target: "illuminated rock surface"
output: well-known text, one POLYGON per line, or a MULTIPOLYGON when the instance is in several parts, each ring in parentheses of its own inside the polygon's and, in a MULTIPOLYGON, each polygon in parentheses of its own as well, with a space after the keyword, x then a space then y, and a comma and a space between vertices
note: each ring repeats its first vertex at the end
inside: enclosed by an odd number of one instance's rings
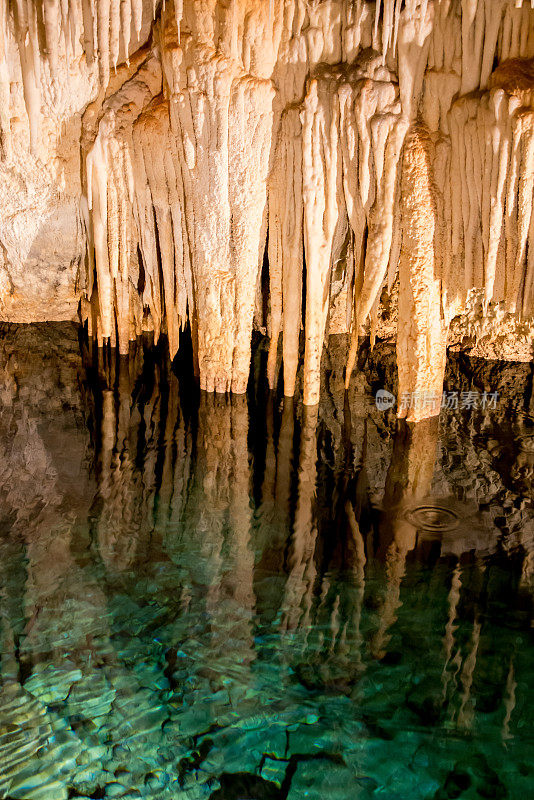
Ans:
POLYGON ((271 340, 267 369, 270 386, 277 385, 282 359, 284 392, 292 397, 301 361, 304 404, 319 403, 324 347, 332 333, 347 333, 346 381, 349 385, 361 333, 382 337, 384 309, 391 306, 390 334, 398 333, 398 364, 403 390, 439 390, 449 325, 453 340, 481 355, 530 360, 533 340, 534 220, 534 6, 524 0, 170 0, 0 0, 0 188, 0 319, 22 322, 73 319, 78 310, 90 336, 123 352, 144 332, 167 336, 171 358, 178 352, 185 328, 192 333, 195 372, 206 391, 245 393, 253 328, 266 332, 271 340))

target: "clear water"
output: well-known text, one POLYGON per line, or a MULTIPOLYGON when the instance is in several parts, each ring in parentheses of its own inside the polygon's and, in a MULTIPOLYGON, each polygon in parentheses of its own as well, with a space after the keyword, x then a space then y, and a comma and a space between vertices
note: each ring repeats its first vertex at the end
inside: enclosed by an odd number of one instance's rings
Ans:
POLYGON ((329 370, 324 402, 316 413, 267 393, 261 380, 264 352, 259 346, 248 397, 230 401, 199 395, 185 370, 179 379, 155 353, 139 354, 128 363, 93 362, 69 326, 0 330, 0 798, 61 800, 78 797, 361 799, 368 798, 528 798, 534 792, 534 649, 533 642, 534 540, 532 422, 528 412, 532 385, 529 366, 449 364, 448 387, 500 391, 497 409, 448 411, 411 432, 395 425, 394 413, 377 411, 371 393, 381 386, 393 389, 391 352, 378 352, 367 368, 368 389, 344 400, 335 366, 329 370))

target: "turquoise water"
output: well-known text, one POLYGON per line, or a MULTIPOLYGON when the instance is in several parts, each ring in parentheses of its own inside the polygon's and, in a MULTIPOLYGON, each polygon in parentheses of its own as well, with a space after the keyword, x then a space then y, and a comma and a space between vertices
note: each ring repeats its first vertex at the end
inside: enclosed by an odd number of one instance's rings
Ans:
POLYGON ((532 384, 529 366, 449 363, 448 389, 499 391, 497 408, 443 411, 440 419, 408 430, 374 405, 373 392, 382 386, 393 390, 391 351, 378 351, 353 395, 345 401, 334 366, 328 373, 325 399, 317 411, 268 394, 262 382, 264 351, 258 348, 248 397, 229 401, 199 394, 182 364, 172 373, 159 353, 138 351, 129 363, 91 357, 69 325, 0 329, 0 797, 57 800, 80 797, 348 799, 357 798, 527 798, 534 791, 534 651, 532 630, 534 581, 533 422, 529 409, 532 384))

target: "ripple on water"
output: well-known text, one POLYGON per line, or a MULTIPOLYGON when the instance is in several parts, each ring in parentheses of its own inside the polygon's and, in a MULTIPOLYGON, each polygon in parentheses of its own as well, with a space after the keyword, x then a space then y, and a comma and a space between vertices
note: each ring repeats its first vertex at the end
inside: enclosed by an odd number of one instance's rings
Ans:
POLYGON ((405 514, 405 519, 419 529, 431 532, 438 533, 454 530, 458 527, 460 522, 458 514, 451 509, 441 505, 428 503, 410 508, 405 514))

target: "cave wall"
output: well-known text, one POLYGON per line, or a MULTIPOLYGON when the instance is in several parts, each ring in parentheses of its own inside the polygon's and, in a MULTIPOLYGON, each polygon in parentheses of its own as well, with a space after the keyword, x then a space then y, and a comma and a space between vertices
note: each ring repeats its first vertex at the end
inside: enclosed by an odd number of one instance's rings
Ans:
MULTIPOLYGON (((82 174, 81 163, 82 116, 89 103, 98 96, 102 85, 99 81, 97 34, 87 27, 87 8, 92 8, 96 25, 96 2, 41 2, 37 0, 0 0, 0 320, 22 323, 51 320, 70 320, 77 316, 80 297, 80 273, 86 248, 86 238, 82 212, 82 174)), ((141 11, 139 37, 133 20, 128 49, 131 55, 145 43, 150 34, 153 16, 152 6, 139 4, 141 11)), ((125 61, 125 34, 120 40, 119 59, 125 61)))
MULTIPOLYGON (((293 395, 299 362, 299 340, 304 339, 303 400, 309 406, 319 402, 322 350, 328 333, 350 333, 346 379, 349 383, 362 329, 368 329, 372 342, 381 331, 383 303, 396 301, 399 392, 441 391, 446 343, 468 341, 487 356, 515 350, 524 359, 531 357, 534 260, 534 104, 534 5, 520 0, 335 0, 170 0, 164 4, 131 0, 2 0, 0 53, 1 133, 4 160, 0 168, 9 201, 0 214, 0 318, 13 321, 70 317, 78 303, 89 334, 127 354, 132 341, 145 331, 168 335, 171 357, 178 351, 183 330, 189 323, 200 384, 205 390, 245 392, 249 372, 251 332, 254 326, 271 336, 267 373, 271 387, 277 383, 282 358, 285 395, 293 395)), ((409 420, 422 415, 408 408, 409 420)))

